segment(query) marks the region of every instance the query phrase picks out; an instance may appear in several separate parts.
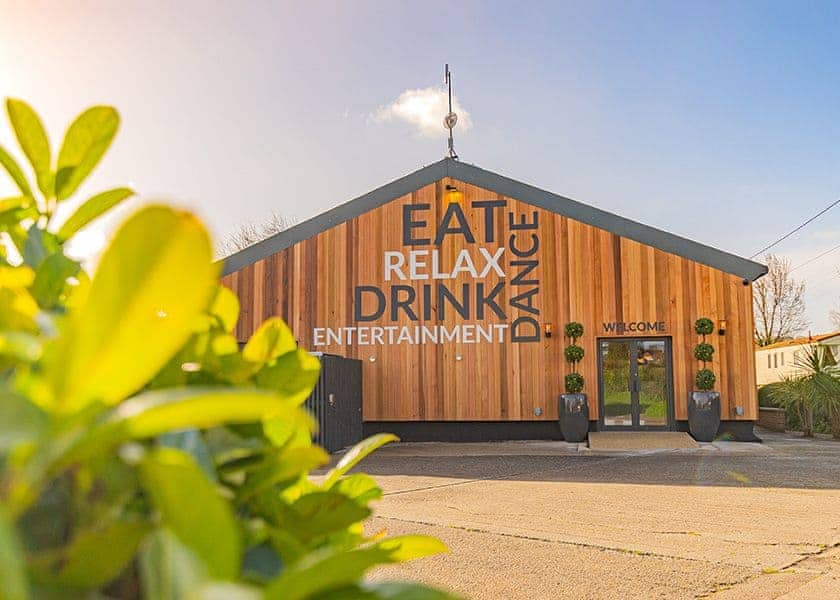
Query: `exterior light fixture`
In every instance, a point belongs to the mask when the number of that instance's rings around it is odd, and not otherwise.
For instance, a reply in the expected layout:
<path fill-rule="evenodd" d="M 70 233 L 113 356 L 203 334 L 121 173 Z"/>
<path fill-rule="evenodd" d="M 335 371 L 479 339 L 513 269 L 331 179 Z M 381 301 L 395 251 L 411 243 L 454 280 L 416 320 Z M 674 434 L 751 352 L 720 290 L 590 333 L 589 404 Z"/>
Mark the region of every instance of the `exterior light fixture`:
<path fill-rule="evenodd" d="M 718 322 L 718 334 L 721 336 L 725 335 L 726 329 L 726 319 L 720 319 Z"/>
<path fill-rule="evenodd" d="M 373 363 L 374 362 L 376 362 L 376 356 L 374 355 L 370 355 L 368 360 Z"/>
<path fill-rule="evenodd" d="M 553 326 L 552 323 L 548 322 L 543 324 L 543 330 L 546 338 L 548 338 L 552 337 L 553 330 Z"/>
<path fill-rule="evenodd" d="M 446 186 L 445 198 L 448 203 L 462 203 L 464 196 L 463 192 L 459 191 L 454 185 L 448 184 Z"/>
<path fill-rule="evenodd" d="M 457 361 L 461 361 L 463 360 L 463 356 L 460 354 L 456 354 L 455 356 L 455 360 Z"/>

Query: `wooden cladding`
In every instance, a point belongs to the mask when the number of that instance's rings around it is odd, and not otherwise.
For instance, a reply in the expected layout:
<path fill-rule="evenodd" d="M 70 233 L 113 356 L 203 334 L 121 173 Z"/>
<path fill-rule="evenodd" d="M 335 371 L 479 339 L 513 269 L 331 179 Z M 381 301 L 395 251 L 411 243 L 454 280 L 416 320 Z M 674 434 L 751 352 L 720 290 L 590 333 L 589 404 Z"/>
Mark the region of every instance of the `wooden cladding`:
<path fill-rule="evenodd" d="M 585 376 L 593 419 L 598 419 L 597 339 L 605 337 L 671 337 L 676 420 L 687 420 L 686 400 L 699 365 L 692 353 L 698 338 L 692 327 L 700 315 L 727 322 L 726 334 L 709 336 L 716 350 L 712 366 L 721 395 L 722 419 L 756 419 L 751 289 L 741 278 L 462 182 L 446 178 L 358 216 L 229 275 L 222 280 L 240 297 L 242 308 L 237 334 L 243 342 L 263 319 L 277 314 L 289 323 L 303 348 L 363 359 L 365 421 L 469 421 L 554 420 L 568 367 L 563 355 L 563 324 L 573 320 L 583 322 L 586 334 L 578 342 L 586 351 L 578 370 Z M 446 198 L 446 184 L 464 192 L 459 206 L 466 223 L 460 222 Z M 520 328 L 520 338 L 527 338 L 536 328 L 537 341 L 514 341 L 516 320 L 537 326 Z M 469 228 L 473 241 L 463 231 L 439 235 L 441 222 L 451 230 Z M 399 253 L 406 260 L 385 279 L 387 260 L 393 268 L 400 260 Z M 552 324 L 553 336 L 544 337 L 545 324 Z M 487 201 L 501 201 L 488 209 Z M 539 227 L 527 228 L 536 218 Z"/>

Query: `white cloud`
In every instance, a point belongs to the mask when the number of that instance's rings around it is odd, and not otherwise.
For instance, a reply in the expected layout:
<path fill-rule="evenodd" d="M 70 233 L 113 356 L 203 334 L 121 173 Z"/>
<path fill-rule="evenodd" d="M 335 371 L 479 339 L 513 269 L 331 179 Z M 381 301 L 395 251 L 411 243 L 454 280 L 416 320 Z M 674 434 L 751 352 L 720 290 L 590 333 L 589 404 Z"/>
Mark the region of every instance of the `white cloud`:
<path fill-rule="evenodd" d="M 425 137 L 434 138 L 446 136 L 447 131 L 443 124 L 443 120 L 448 112 L 448 94 L 446 89 L 433 86 L 421 89 L 410 89 L 403 92 L 391 103 L 379 107 L 370 117 L 371 121 L 379 124 L 397 121 L 403 121 L 413 126 L 418 134 Z M 458 116 L 455 132 L 469 130 L 472 126 L 470 114 L 460 104 L 457 98 L 453 96 L 453 110 Z"/>

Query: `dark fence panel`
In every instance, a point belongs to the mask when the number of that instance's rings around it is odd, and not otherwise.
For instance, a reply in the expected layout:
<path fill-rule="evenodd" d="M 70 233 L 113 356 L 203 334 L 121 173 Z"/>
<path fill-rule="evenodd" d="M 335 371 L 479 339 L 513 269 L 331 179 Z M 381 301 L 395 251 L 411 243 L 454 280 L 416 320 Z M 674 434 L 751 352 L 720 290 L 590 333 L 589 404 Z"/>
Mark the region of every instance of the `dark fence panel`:
<path fill-rule="evenodd" d="M 321 362 L 321 372 L 318 384 L 304 405 L 313 414 L 318 424 L 318 430 L 314 437 L 314 441 L 331 453 L 353 445 L 362 439 L 362 364 L 360 360 L 346 358 L 335 355 L 316 353 Z"/>

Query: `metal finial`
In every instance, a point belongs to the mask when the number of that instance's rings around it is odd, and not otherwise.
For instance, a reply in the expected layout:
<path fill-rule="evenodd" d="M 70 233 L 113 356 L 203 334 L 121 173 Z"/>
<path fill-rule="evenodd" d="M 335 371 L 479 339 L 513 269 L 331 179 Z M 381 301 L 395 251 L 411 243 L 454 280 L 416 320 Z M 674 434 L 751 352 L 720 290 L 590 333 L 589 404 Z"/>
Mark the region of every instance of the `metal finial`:
<path fill-rule="evenodd" d="M 457 114 L 452 111 L 452 94 L 451 75 L 448 64 L 445 65 L 445 83 L 448 89 L 448 103 L 449 111 L 444 120 L 444 127 L 449 130 L 448 147 L 449 157 L 457 160 L 458 157 L 454 149 L 453 129 L 457 123 Z"/>

